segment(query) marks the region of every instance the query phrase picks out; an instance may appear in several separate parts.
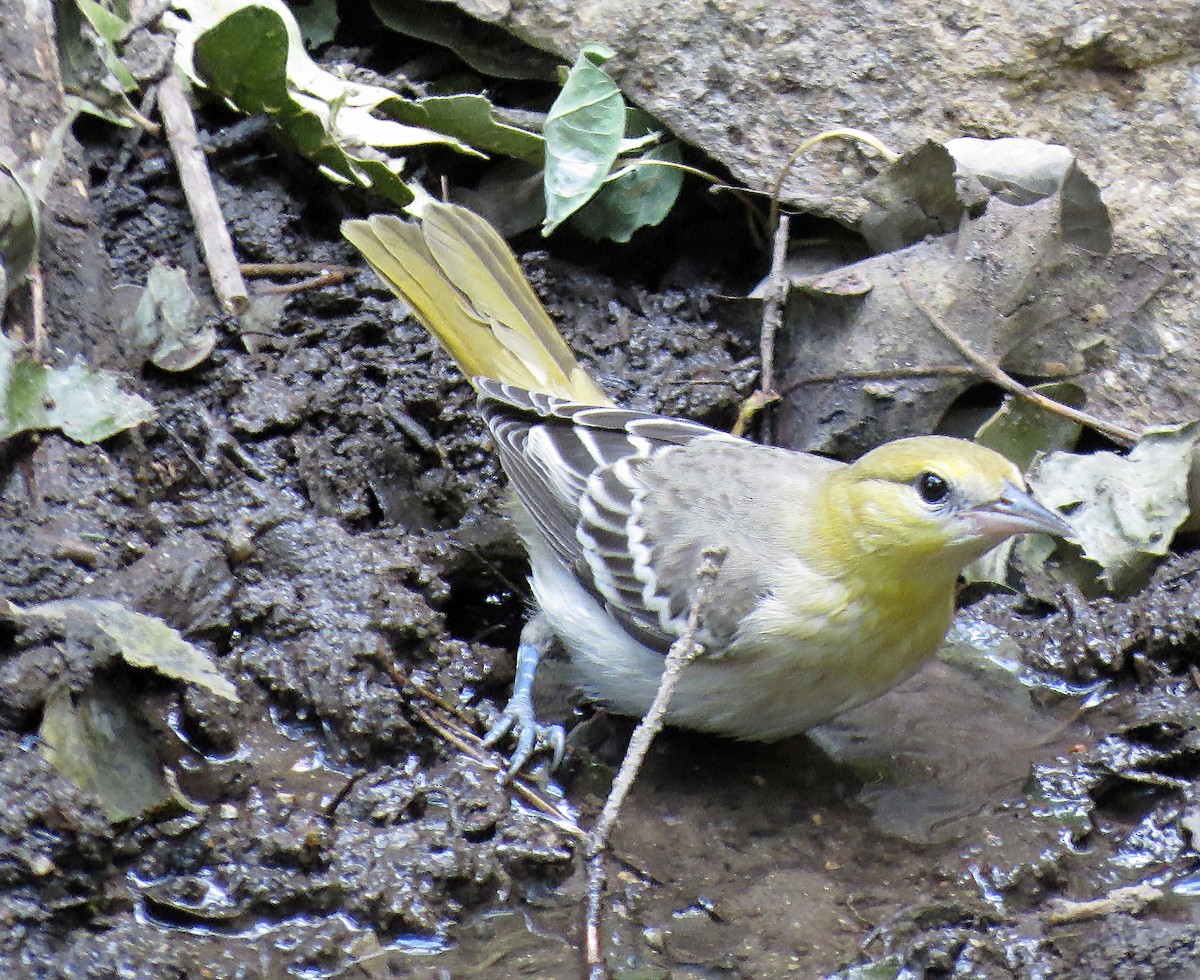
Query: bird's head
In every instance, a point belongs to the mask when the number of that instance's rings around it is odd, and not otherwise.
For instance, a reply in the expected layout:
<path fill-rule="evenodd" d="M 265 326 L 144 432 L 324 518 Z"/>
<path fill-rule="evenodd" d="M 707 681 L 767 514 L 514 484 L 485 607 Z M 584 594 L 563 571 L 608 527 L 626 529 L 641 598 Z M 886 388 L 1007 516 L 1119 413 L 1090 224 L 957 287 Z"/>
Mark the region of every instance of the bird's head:
<path fill-rule="evenodd" d="M 932 436 L 902 439 L 884 444 L 838 472 L 832 481 L 829 504 L 839 512 L 843 549 L 916 575 L 933 565 L 955 575 L 966 565 L 1014 534 L 1034 532 L 1071 537 L 1071 528 L 1059 515 L 1040 504 L 1029 493 L 1019 469 L 1000 454 L 968 441 L 946 437 Z"/>

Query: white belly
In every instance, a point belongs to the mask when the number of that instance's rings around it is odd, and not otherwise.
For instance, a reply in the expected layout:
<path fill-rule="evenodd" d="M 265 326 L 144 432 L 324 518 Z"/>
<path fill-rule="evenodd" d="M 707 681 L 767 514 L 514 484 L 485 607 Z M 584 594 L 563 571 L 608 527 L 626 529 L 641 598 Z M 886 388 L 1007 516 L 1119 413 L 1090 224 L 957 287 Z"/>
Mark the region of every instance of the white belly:
<path fill-rule="evenodd" d="M 810 637 L 790 643 L 776 642 L 758 649 L 739 649 L 728 657 L 703 657 L 686 666 L 671 702 L 667 720 L 674 725 L 747 739 L 769 741 L 798 733 L 885 693 L 914 673 L 933 655 L 949 623 L 949 603 L 945 621 L 928 629 L 904 633 L 904 639 L 885 648 L 879 636 L 859 618 L 843 627 L 834 619 Z M 601 606 L 557 560 L 534 560 L 531 583 L 541 609 L 567 647 L 580 684 L 589 697 L 621 713 L 641 717 L 653 702 L 663 669 L 664 655 L 640 643 L 616 625 Z"/>

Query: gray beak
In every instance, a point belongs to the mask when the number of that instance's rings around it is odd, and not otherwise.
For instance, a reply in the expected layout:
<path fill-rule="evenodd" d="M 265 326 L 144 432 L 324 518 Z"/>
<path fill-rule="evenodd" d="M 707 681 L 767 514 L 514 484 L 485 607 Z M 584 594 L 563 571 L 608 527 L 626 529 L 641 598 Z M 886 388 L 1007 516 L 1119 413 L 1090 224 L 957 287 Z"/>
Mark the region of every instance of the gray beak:
<path fill-rule="evenodd" d="M 1002 495 L 997 499 L 973 508 L 970 513 L 977 523 L 981 532 L 1001 537 L 1024 533 L 1042 533 L 1075 540 L 1074 533 L 1070 525 L 1057 513 L 1039 503 L 1026 491 L 1020 489 L 1008 481 L 1004 481 Z"/>

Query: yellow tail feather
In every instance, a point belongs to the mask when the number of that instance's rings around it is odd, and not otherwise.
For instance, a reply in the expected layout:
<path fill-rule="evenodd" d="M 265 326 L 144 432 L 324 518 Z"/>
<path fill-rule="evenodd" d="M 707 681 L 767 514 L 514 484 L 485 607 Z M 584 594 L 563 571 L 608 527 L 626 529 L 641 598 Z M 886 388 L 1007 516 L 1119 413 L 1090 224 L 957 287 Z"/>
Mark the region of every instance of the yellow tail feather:
<path fill-rule="evenodd" d="M 432 202 L 423 207 L 420 223 L 382 214 L 342 223 L 343 236 L 361 252 L 383 281 L 410 306 L 415 317 L 440 341 L 469 379 L 480 376 L 593 405 L 611 405 L 611 401 L 580 365 L 528 283 L 506 242 L 485 219 L 462 207 Z"/>

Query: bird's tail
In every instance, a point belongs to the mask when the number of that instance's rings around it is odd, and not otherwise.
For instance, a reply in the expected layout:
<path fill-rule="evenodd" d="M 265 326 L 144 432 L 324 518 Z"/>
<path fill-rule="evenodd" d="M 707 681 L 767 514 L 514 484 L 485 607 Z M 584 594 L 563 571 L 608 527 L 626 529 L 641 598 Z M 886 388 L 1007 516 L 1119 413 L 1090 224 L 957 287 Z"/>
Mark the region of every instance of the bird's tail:
<path fill-rule="evenodd" d="M 611 405 L 611 401 L 580 365 L 525 278 L 506 242 L 486 220 L 465 208 L 430 201 L 423 207 L 419 223 L 384 214 L 342 223 L 343 236 L 360 251 L 384 282 L 408 304 L 416 318 L 438 339 L 469 379 L 482 377 L 592 405 Z"/>

